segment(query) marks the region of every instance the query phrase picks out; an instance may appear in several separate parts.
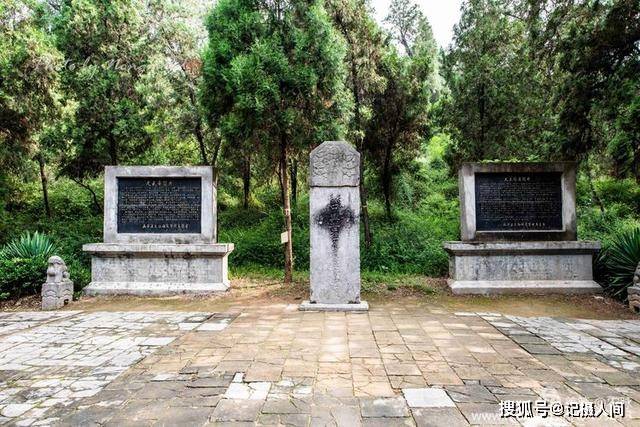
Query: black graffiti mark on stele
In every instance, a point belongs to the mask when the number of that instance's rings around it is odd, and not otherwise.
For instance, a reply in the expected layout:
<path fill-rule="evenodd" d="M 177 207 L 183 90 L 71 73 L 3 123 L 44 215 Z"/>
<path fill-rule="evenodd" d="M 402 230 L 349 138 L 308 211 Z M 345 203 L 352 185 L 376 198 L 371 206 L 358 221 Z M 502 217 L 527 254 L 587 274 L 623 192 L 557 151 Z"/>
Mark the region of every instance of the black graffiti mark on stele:
<path fill-rule="evenodd" d="M 316 214 L 314 219 L 315 219 L 316 224 L 329 231 L 333 252 L 337 251 L 339 238 L 342 231 L 345 227 L 351 227 L 355 222 L 355 215 L 353 211 L 350 207 L 343 207 L 340 195 L 334 197 L 334 195 L 330 195 L 330 202 Z"/>

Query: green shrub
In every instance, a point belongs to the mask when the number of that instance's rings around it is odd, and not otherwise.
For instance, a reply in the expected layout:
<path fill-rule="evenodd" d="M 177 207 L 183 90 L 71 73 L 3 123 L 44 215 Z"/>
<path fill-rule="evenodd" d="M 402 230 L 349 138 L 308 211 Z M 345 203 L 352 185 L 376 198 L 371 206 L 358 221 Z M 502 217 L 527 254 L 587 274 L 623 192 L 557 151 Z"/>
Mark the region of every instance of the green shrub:
<path fill-rule="evenodd" d="M 632 285 L 633 277 L 635 271 L 640 261 L 640 226 L 622 233 L 617 234 L 610 244 L 603 250 L 599 259 L 600 269 L 606 283 L 606 288 L 612 295 L 623 298 L 626 298 L 626 289 Z"/>
<path fill-rule="evenodd" d="M 600 198 L 607 209 L 610 205 L 615 204 L 623 205 L 630 210 L 634 212 L 640 212 L 640 186 L 636 183 L 634 179 L 618 179 L 607 177 L 597 180 L 595 183 L 596 190 Z"/>
<path fill-rule="evenodd" d="M 374 235 L 373 244 L 369 249 L 364 246 L 363 228 L 361 225 L 361 266 L 364 271 L 384 273 L 422 274 L 434 276 L 441 276 L 446 273 L 448 266 L 448 257 L 442 247 L 443 240 L 455 240 L 458 235 L 458 223 L 457 203 L 435 196 L 423 202 L 415 211 L 400 207 L 395 210 L 395 218 L 390 222 L 384 217 L 382 205 L 377 202 L 370 202 L 371 216 L 371 227 Z M 272 268 L 283 268 L 283 254 L 280 236 L 283 221 L 281 211 L 272 211 L 268 214 L 254 210 L 245 210 L 233 208 L 219 214 L 219 242 L 234 242 L 236 248 L 230 256 L 230 263 L 232 270 L 236 267 L 260 266 Z M 296 270 L 305 270 L 309 268 L 309 221 L 308 198 L 305 194 L 299 201 L 297 208 L 292 211 L 293 243 Z"/>
<path fill-rule="evenodd" d="M 6 258 L 10 259 L 17 258 L 25 258 L 23 259 L 43 257 L 47 258 L 55 253 L 57 249 L 51 240 L 47 235 L 40 233 L 36 231 L 35 233 L 25 232 L 18 238 L 8 243 L 0 252 L 0 258 Z"/>
<path fill-rule="evenodd" d="M 19 297 L 25 295 L 29 295 L 38 293 L 42 284 L 46 280 L 47 258 L 43 256 L 37 256 L 29 258 L 0 258 L 0 299 L 5 299 L 9 297 Z"/>
<path fill-rule="evenodd" d="M 234 208 L 219 214 L 219 242 L 234 242 L 235 249 L 230 256 L 230 265 L 237 266 L 260 265 L 266 267 L 283 267 L 284 263 L 282 244 L 280 242 L 280 235 L 283 230 L 283 221 L 281 211 L 273 211 L 268 214 L 259 211 Z M 292 210 L 292 224 L 293 246 L 296 268 L 303 269 L 308 269 L 309 263 L 309 240 L 308 217 L 308 202 L 299 204 L 297 209 Z"/>
<path fill-rule="evenodd" d="M 37 232 L 33 233 L 25 232 L 18 238 L 13 240 L 4 246 L 0 252 L 0 299 L 5 299 L 9 297 L 18 297 L 38 293 L 41 285 L 46 280 L 47 259 L 56 252 L 57 248 L 47 235 Z"/>

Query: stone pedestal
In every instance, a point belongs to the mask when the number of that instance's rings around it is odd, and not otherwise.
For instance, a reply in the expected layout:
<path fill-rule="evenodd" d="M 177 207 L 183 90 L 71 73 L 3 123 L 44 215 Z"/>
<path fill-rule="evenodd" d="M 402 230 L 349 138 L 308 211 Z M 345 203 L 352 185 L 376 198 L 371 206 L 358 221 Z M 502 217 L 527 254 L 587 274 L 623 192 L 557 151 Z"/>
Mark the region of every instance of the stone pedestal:
<path fill-rule="evenodd" d="M 83 250 L 92 255 L 92 282 L 83 290 L 86 295 L 124 294 L 144 296 L 152 295 L 205 294 L 226 291 L 230 284 L 228 277 L 228 256 L 233 250 L 233 244 L 111 244 L 84 244 Z"/>
<path fill-rule="evenodd" d="M 636 313 L 640 313 L 640 262 L 639 262 L 633 276 L 632 281 L 633 285 L 627 289 L 629 308 Z"/>
<path fill-rule="evenodd" d="M 55 283 L 45 283 L 42 287 L 42 310 L 56 310 L 63 307 L 68 304 L 73 300 L 73 282 L 69 280 L 64 280 L 66 281 Z"/>
<path fill-rule="evenodd" d="M 628 300 L 629 308 L 636 313 L 640 313 L 640 285 L 634 285 L 627 289 L 628 296 Z"/>
<path fill-rule="evenodd" d="M 580 241 L 550 241 L 541 242 L 445 242 L 444 247 L 450 256 L 449 271 L 449 284 L 453 294 L 485 294 L 518 293 L 540 294 L 553 293 L 575 294 L 580 293 L 597 293 L 603 290 L 593 279 L 592 259 L 595 252 L 601 248 L 598 242 Z"/>
<path fill-rule="evenodd" d="M 366 311 L 368 307 L 367 303 L 360 300 L 360 266 L 359 221 L 360 204 L 359 191 L 359 153 L 346 142 L 324 142 L 310 154 L 310 299 L 300 306 L 300 310 L 333 311 Z"/>
<path fill-rule="evenodd" d="M 229 288 L 228 272 L 228 256 L 234 249 L 233 244 L 216 244 L 216 192 L 213 183 L 213 172 L 211 167 L 168 167 L 164 166 L 126 167 L 106 167 L 105 172 L 105 200 L 104 243 L 83 245 L 83 250 L 92 256 L 92 282 L 83 290 L 86 295 L 117 294 L 150 295 L 199 294 L 225 291 Z"/>

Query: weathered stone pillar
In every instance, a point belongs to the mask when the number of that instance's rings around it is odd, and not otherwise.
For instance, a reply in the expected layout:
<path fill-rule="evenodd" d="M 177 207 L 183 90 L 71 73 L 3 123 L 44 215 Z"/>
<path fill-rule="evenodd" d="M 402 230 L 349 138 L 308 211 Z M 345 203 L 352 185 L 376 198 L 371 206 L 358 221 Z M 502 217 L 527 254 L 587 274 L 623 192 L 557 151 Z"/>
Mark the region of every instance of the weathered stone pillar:
<path fill-rule="evenodd" d="M 311 291 L 310 300 L 305 302 L 300 306 L 301 310 L 344 311 L 361 311 L 368 310 L 368 304 L 360 299 L 360 258 L 359 225 L 360 200 L 359 195 L 359 162 L 360 154 L 351 146 L 344 142 L 326 141 L 310 153 L 310 280 Z"/>

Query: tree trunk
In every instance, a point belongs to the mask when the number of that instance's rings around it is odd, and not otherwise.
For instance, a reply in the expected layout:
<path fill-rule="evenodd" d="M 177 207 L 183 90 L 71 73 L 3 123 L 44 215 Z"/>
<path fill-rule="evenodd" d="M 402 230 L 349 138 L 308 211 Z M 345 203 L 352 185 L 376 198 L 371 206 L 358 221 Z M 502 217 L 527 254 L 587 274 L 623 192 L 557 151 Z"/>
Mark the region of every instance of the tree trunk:
<path fill-rule="evenodd" d="M 287 234 L 287 241 L 284 245 L 285 266 L 284 277 L 284 284 L 292 284 L 293 257 L 292 244 L 292 226 L 289 181 L 288 174 L 288 144 L 285 135 L 282 135 L 280 145 L 280 163 L 279 167 L 280 171 L 281 179 L 280 179 L 283 207 L 285 231 Z"/>
<path fill-rule="evenodd" d="M 214 147 L 211 159 L 210 165 L 212 166 L 213 170 L 213 183 L 215 187 L 217 187 L 218 181 L 218 171 L 217 162 L 221 146 L 222 140 L 222 139 L 218 137 L 215 141 Z"/>
<path fill-rule="evenodd" d="M 485 131 L 485 86 L 482 82 L 479 89 L 478 104 L 480 127 L 479 144 L 476 145 L 475 149 L 476 161 L 484 159 Z"/>
<path fill-rule="evenodd" d="M 367 199 L 368 201 L 368 197 L 365 185 L 364 184 L 364 154 L 362 150 L 360 150 L 360 163 L 359 167 L 360 173 L 360 177 L 359 190 L 361 202 L 361 218 L 364 230 L 365 245 L 367 248 L 371 247 L 372 241 L 372 234 L 370 226 Z"/>
<path fill-rule="evenodd" d="M 103 212 L 103 206 L 101 206 L 98 200 L 97 196 L 95 192 L 89 185 L 84 183 L 79 179 L 71 178 L 72 182 L 73 181 L 81 187 L 86 189 L 91 194 L 93 207 L 94 207 L 94 211 L 97 213 Z"/>
<path fill-rule="evenodd" d="M 593 177 L 592 172 L 590 167 L 588 155 L 586 155 L 584 162 L 587 178 L 590 190 L 592 199 L 592 201 L 595 205 L 599 207 L 601 213 L 605 213 L 605 209 L 602 201 L 597 192 L 593 183 Z"/>
<path fill-rule="evenodd" d="M 352 90 L 354 98 L 354 122 L 356 130 L 356 145 L 360 153 L 359 176 L 359 190 L 361 202 L 361 211 L 360 213 L 364 231 L 365 248 L 370 248 L 372 243 L 372 235 L 370 225 L 367 200 L 367 194 L 364 182 L 365 165 L 364 160 L 364 138 L 360 135 L 361 127 L 361 113 L 360 108 L 361 104 L 360 95 L 357 84 L 357 70 L 355 60 L 351 54 L 351 68 Z"/>
<path fill-rule="evenodd" d="M 633 173 L 635 177 L 636 183 L 640 185 L 640 146 L 637 146 L 634 152 L 633 169 Z"/>
<path fill-rule="evenodd" d="M 250 189 L 251 171 L 251 162 L 250 155 L 246 155 L 243 160 L 243 208 L 246 210 L 249 206 Z"/>
<path fill-rule="evenodd" d="M 202 126 L 199 119 L 198 119 L 193 130 L 194 136 L 195 136 L 199 146 L 202 164 L 205 165 L 208 163 L 206 148 L 204 136 L 202 129 Z"/>
<path fill-rule="evenodd" d="M 198 143 L 201 157 L 202 165 L 207 165 L 208 163 L 206 146 L 202 123 L 202 117 L 198 111 L 198 103 L 196 93 L 194 87 L 190 81 L 190 75 L 184 65 L 180 63 L 180 66 L 187 81 L 188 92 L 191 105 L 195 113 L 195 124 L 193 129 L 193 133 Z M 171 44 L 171 41 L 167 39 L 167 43 Z"/>
<path fill-rule="evenodd" d="M 38 153 L 37 159 L 39 166 L 43 198 L 46 216 L 51 219 L 51 210 L 49 201 L 48 188 L 48 181 L 45 170 L 45 162 L 42 153 Z"/>
<path fill-rule="evenodd" d="M 296 159 L 292 159 L 291 164 L 291 197 L 293 206 L 297 206 L 297 202 L 298 182 L 297 178 L 298 172 L 298 163 Z"/>
<path fill-rule="evenodd" d="M 406 35 L 404 31 L 401 31 L 400 34 L 401 43 L 405 49 L 408 57 L 411 58 L 413 57 L 413 52 L 411 47 L 406 38 Z"/>
<path fill-rule="evenodd" d="M 116 140 L 113 135 L 109 134 L 109 139 L 108 137 L 109 145 L 109 152 L 112 165 L 118 165 L 118 149 Z"/>
<path fill-rule="evenodd" d="M 385 201 L 385 210 L 387 219 L 390 220 L 392 215 L 391 208 L 391 144 L 388 144 L 385 150 L 385 154 L 382 177 L 382 181 L 383 193 Z"/>

